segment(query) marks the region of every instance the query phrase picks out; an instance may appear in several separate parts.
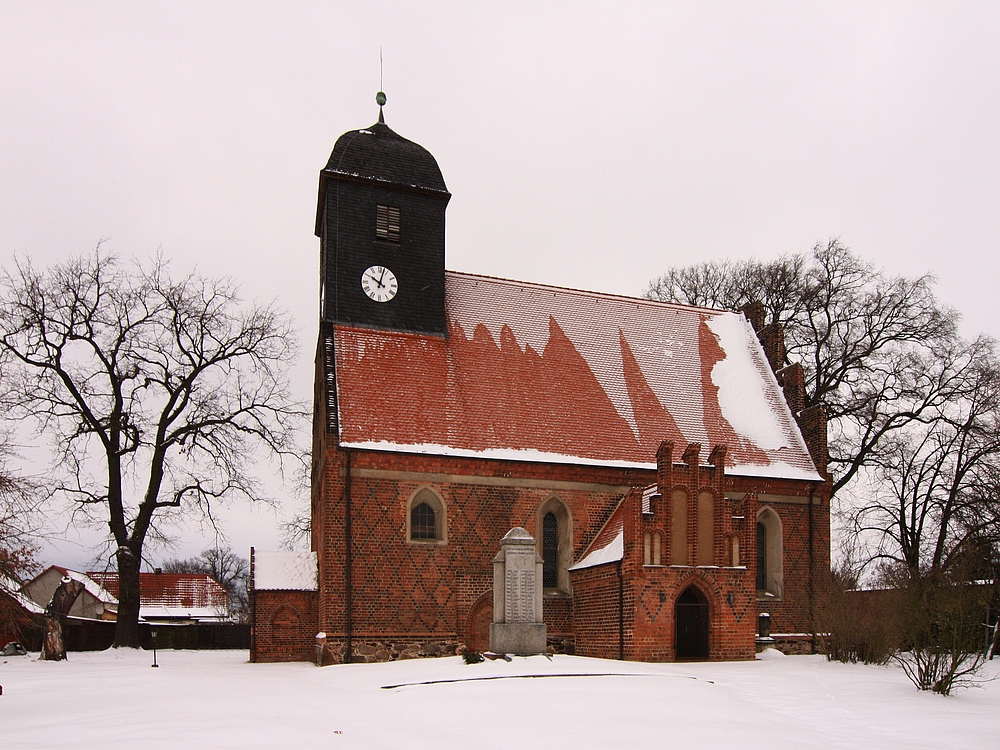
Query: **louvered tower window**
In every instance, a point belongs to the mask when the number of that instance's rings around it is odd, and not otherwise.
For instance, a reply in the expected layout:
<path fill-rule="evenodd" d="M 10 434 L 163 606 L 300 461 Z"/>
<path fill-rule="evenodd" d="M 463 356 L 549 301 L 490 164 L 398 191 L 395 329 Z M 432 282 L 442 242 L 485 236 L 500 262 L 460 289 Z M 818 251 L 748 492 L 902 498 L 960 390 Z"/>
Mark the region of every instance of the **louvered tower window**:
<path fill-rule="evenodd" d="M 558 526 L 556 517 L 554 513 L 548 513 L 544 515 L 543 524 L 543 588 L 556 588 L 559 584 L 558 557 Z"/>
<path fill-rule="evenodd" d="M 400 207 L 381 205 L 377 205 L 376 216 L 376 235 L 378 239 L 385 240 L 391 242 L 400 242 Z"/>

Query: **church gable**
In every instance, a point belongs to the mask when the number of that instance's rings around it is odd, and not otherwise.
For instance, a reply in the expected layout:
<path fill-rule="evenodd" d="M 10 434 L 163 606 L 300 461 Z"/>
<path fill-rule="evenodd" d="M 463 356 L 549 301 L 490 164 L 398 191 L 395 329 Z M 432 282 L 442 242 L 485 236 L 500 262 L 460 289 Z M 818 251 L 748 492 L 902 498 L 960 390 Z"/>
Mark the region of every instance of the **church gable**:
<path fill-rule="evenodd" d="M 729 445 L 727 470 L 734 474 L 792 479 L 821 480 L 749 322 L 740 314 L 449 272 L 445 273 L 448 338 L 344 326 L 335 328 L 336 381 L 340 443 L 345 446 L 422 453 L 653 468 L 653 458 L 661 440 Z"/>

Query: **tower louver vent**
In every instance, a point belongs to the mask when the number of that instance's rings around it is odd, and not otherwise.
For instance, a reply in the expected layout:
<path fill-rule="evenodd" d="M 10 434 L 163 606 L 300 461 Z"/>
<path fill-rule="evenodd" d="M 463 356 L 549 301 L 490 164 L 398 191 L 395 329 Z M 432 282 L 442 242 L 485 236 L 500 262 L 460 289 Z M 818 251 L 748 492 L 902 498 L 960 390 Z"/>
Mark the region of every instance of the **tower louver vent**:
<path fill-rule="evenodd" d="M 394 242 L 400 242 L 400 208 L 392 206 L 377 205 L 376 218 L 376 235 L 378 239 Z"/>

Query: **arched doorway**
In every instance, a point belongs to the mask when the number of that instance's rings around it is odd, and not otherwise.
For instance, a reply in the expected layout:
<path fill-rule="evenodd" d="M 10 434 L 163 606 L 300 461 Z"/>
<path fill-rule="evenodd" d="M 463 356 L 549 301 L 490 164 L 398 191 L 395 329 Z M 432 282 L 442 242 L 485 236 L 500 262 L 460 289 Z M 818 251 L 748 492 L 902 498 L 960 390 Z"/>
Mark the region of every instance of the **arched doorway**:
<path fill-rule="evenodd" d="M 707 659 L 709 655 L 709 604 L 703 593 L 696 586 L 692 585 L 686 588 L 677 599 L 675 605 L 675 643 L 677 659 Z"/>
<path fill-rule="evenodd" d="M 488 592 L 474 604 L 469 616 L 466 643 L 470 649 L 481 652 L 489 650 L 490 645 L 489 634 L 490 625 L 493 621 L 493 613 L 492 592 Z"/>

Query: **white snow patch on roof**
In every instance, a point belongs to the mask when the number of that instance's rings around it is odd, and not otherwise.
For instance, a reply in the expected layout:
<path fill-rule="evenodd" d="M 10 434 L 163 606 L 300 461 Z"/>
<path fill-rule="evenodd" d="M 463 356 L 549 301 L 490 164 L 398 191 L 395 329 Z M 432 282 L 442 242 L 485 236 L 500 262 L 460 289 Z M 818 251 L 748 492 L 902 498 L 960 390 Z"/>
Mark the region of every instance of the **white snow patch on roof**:
<path fill-rule="evenodd" d="M 807 470 L 779 462 L 765 466 L 750 464 L 743 464 L 726 467 L 726 476 L 738 475 L 739 476 L 789 479 L 820 482 L 825 481 L 816 470 Z"/>
<path fill-rule="evenodd" d="M 594 459 L 528 449 L 503 449 L 495 448 L 479 450 L 465 449 L 433 443 L 404 444 L 384 441 L 372 441 L 342 442 L 340 446 L 352 449 L 410 453 L 441 456 L 480 458 L 545 463 L 560 463 L 617 468 L 656 469 L 656 463 Z M 824 481 L 815 470 L 804 470 L 784 463 L 776 462 L 769 465 L 741 464 L 727 465 L 725 471 L 727 476 L 761 477 L 815 481 Z"/>
<path fill-rule="evenodd" d="M 300 552 L 275 551 L 271 552 L 254 552 L 254 589 L 259 590 L 318 590 L 318 571 L 317 554 L 313 552 Z"/>
<path fill-rule="evenodd" d="M 224 607 L 171 607 L 154 605 L 154 606 L 140 606 L 140 619 L 148 621 L 155 620 L 181 620 L 185 619 L 196 620 L 211 620 L 215 621 L 228 619 L 228 613 Z"/>
<path fill-rule="evenodd" d="M 622 560 L 624 548 L 623 544 L 624 534 L 623 529 L 620 529 L 616 536 L 609 544 L 602 548 L 590 553 L 573 566 L 568 570 L 577 570 L 592 567 L 603 564 Z"/>
<path fill-rule="evenodd" d="M 105 589 L 101 585 L 85 574 L 77 571 L 63 568 L 68 577 L 83 584 L 86 591 L 103 603 L 117 607 L 119 601 Z"/>
<path fill-rule="evenodd" d="M 761 386 L 760 369 L 750 348 L 750 342 L 758 342 L 746 318 L 737 314 L 721 314 L 707 319 L 706 324 L 719 341 L 721 347 L 726 354 L 725 358 L 715 364 L 711 373 L 712 382 L 719 388 L 718 401 L 724 417 L 739 434 L 746 436 L 757 446 L 766 451 L 789 447 L 788 437 L 776 420 L 773 407 L 768 402 Z"/>
<path fill-rule="evenodd" d="M 19 590 L 19 586 L 17 582 L 5 576 L 0 575 L 0 592 L 6 595 L 12 599 L 23 608 L 29 612 L 35 614 L 43 614 L 45 609 L 28 596 Z"/>
<path fill-rule="evenodd" d="M 341 442 L 342 447 L 367 450 L 376 450 L 459 457 L 469 457 L 547 463 L 567 463 L 581 465 L 628 468 L 637 468 L 656 469 L 656 462 L 609 461 L 528 449 L 513 449 L 491 448 L 479 450 L 457 448 L 445 445 L 428 443 L 412 444 L 402 444 L 385 441 L 365 441 L 363 442 Z"/>

